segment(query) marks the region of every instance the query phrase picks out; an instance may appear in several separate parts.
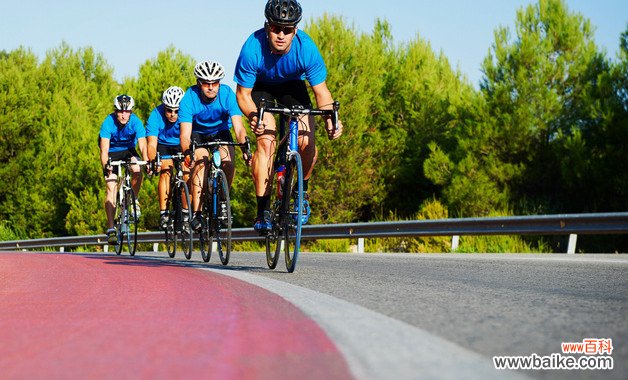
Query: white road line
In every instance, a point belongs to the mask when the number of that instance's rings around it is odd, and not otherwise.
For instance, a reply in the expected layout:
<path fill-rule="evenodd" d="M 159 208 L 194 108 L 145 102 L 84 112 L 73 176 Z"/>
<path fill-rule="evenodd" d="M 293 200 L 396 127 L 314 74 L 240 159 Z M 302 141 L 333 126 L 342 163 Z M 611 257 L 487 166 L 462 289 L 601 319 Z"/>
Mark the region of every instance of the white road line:
<path fill-rule="evenodd" d="M 493 369 L 492 359 L 463 348 L 451 342 L 408 324 L 325 294 L 265 277 L 245 272 L 205 268 L 212 272 L 237 278 L 277 294 L 293 304 L 318 323 L 335 343 L 345 357 L 352 372 L 357 379 L 518 379 L 527 378 L 519 373 Z"/>

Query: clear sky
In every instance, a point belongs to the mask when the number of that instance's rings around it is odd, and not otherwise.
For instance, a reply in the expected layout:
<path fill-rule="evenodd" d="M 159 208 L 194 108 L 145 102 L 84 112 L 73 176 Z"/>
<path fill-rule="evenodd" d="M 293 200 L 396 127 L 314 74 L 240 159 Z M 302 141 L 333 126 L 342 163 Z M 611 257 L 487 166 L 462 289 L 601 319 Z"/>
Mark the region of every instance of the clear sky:
<path fill-rule="evenodd" d="M 2 0 L 2 20 L 0 24 L 0 50 L 10 51 L 22 46 L 30 48 L 41 60 L 49 49 L 57 47 L 65 40 L 73 49 L 90 46 L 102 54 L 114 70 L 114 76 L 120 82 L 126 77 L 135 77 L 141 65 L 171 45 L 197 60 L 212 59 L 221 62 L 227 70 L 226 83 L 232 85 L 233 68 L 243 42 L 250 33 L 264 24 L 263 11 L 265 0 L 222 1 L 210 0 L 183 0 L 175 1 L 153 0 L 105 1 L 81 0 L 26 0 L 18 1 Z M 533 0 L 443 0 L 301 0 L 305 22 L 320 16 L 325 12 L 344 17 L 345 21 L 361 32 L 370 33 L 377 18 L 388 21 L 391 25 L 395 43 L 408 42 L 419 37 L 428 41 L 437 53 L 442 51 L 454 68 L 458 68 L 476 87 L 481 77 L 480 66 L 494 40 L 493 31 L 500 26 L 513 28 L 517 9 L 537 2 Z M 628 0 L 566 0 L 569 11 L 580 13 L 590 20 L 595 28 L 595 40 L 599 47 L 606 50 L 609 57 L 615 59 L 619 45 L 619 37 L 628 25 Z"/>

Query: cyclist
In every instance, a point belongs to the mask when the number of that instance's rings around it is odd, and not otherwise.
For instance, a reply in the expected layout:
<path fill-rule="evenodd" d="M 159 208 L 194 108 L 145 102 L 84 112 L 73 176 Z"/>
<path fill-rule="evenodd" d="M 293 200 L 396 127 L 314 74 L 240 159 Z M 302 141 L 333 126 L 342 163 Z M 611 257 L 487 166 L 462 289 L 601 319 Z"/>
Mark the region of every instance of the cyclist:
<path fill-rule="evenodd" d="M 248 37 L 243 46 L 236 64 L 234 79 L 237 85 L 236 95 L 240 108 L 248 118 L 252 129 L 257 138 L 257 149 L 253 157 L 252 168 L 257 200 L 257 216 L 254 222 L 254 229 L 262 234 L 271 229 L 270 218 L 270 177 L 276 141 L 276 124 L 272 115 L 268 113 L 262 121 L 258 120 L 257 107 L 262 98 L 279 103 L 288 107 L 299 105 L 312 108 L 304 79 L 308 81 L 314 94 L 317 105 L 321 108 L 332 108 L 333 98 L 326 84 L 327 70 L 321 54 L 313 41 L 305 32 L 298 30 L 297 25 L 302 17 L 302 6 L 296 0 L 269 0 L 265 7 L 265 25 Z M 313 116 L 300 118 L 299 144 L 304 174 L 304 218 L 307 222 L 310 212 L 307 192 L 308 184 L 317 156 Z M 339 120 L 335 129 L 330 116 L 325 120 L 328 136 L 332 139 L 337 139 L 342 133 L 342 124 Z"/>
<path fill-rule="evenodd" d="M 100 129 L 99 137 L 100 157 L 106 184 L 106 191 L 105 208 L 107 219 L 107 232 L 109 244 L 117 244 L 116 232 L 113 226 L 114 220 L 117 185 L 118 167 L 113 168 L 108 165 L 108 160 L 123 160 L 131 158 L 133 162 L 139 160 L 139 156 L 136 150 L 136 145 L 139 147 L 143 160 L 147 160 L 146 132 L 142 122 L 133 112 L 134 100 L 130 95 L 122 94 L 114 98 L 114 112 L 108 115 L 103 122 Z M 142 176 L 139 165 L 132 165 L 132 187 L 137 199 L 141 185 Z M 137 213 L 139 217 L 139 205 L 136 200 Z"/>
<path fill-rule="evenodd" d="M 180 152 L 180 124 L 178 119 L 179 105 L 184 94 L 184 90 L 176 86 L 171 86 L 162 93 L 162 104 L 156 107 L 151 113 L 146 124 L 146 129 L 148 144 L 148 158 L 154 162 L 158 152 L 161 157 L 174 155 Z M 160 212 L 160 227 L 166 230 L 169 220 L 169 214 L 166 208 L 170 183 L 170 177 L 172 173 L 173 163 L 172 159 L 161 159 L 161 165 L 158 186 L 158 192 Z"/>
<path fill-rule="evenodd" d="M 196 64 L 194 72 L 198 82 L 187 90 L 180 104 L 179 114 L 180 126 L 180 142 L 182 151 L 189 154 L 192 141 L 200 143 L 216 140 L 232 142 L 233 140 L 230 129 L 234 128 L 237 141 L 243 144 L 246 140 L 246 132 L 242 119 L 242 115 L 233 91 L 229 86 L 219 83 L 226 76 L 223 66 L 217 62 L 206 60 Z M 195 157 L 187 164 L 192 170 L 192 182 L 191 187 L 193 208 L 195 212 L 191 226 L 195 231 L 199 231 L 201 227 L 200 208 L 200 196 L 206 173 L 205 169 L 209 162 L 209 153 L 207 149 L 200 148 L 195 151 Z M 222 166 L 227 178 L 230 187 L 235 174 L 234 153 L 234 147 L 221 147 Z M 244 159 L 248 166 L 251 160 L 243 153 Z"/>

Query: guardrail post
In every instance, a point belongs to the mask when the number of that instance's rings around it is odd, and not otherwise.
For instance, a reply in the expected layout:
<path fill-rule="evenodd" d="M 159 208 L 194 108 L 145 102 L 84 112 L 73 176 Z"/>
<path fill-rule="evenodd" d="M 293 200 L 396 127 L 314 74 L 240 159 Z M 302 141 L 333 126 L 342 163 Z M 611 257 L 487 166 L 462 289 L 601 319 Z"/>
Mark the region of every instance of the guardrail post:
<path fill-rule="evenodd" d="M 106 244 L 104 245 L 103 246 L 103 252 L 106 253 L 108 252 L 108 245 Z"/>
<path fill-rule="evenodd" d="M 358 242 L 357 253 L 364 253 L 365 246 L 364 239 L 365 238 L 358 238 Z"/>
<path fill-rule="evenodd" d="M 452 252 L 457 250 L 459 246 L 459 240 L 460 236 L 456 235 L 453 235 L 452 238 L 451 246 L 451 250 Z"/>
<path fill-rule="evenodd" d="M 567 254 L 575 254 L 577 238 L 577 235 L 575 234 L 570 234 L 569 237 L 568 247 L 567 250 Z"/>
<path fill-rule="evenodd" d="M 63 253 L 64 252 L 64 248 L 62 245 L 59 250 L 59 252 Z"/>
<path fill-rule="evenodd" d="M 154 243 L 153 246 L 153 252 L 158 252 L 159 248 L 159 243 Z"/>

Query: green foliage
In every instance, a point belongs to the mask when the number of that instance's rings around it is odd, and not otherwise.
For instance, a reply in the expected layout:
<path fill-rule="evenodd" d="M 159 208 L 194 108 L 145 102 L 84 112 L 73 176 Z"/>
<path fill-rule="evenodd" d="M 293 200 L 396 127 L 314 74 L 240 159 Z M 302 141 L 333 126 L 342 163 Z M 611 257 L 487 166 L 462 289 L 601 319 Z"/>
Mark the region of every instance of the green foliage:
<path fill-rule="evenodd" d="M 157 57 L 146 61 L 139 69 L 139 75 L 138 79 L 130 78 L 126 80 L 124 86 L 125 90 L 135 98 L 137 106 L 133 112 L 146 122 L 151 111 L 162 103 L 162 94 L 168 87 L 175 86 L 179 86 L 185 91 L 190 86 L 195 84 L 195 77 L 193 73 L 194 66 L 196 63 L 191 56 L 186 55 L 171 45 L 165 50 L 158 53 Z"/>
<path fill-rule="evenodd" d="M 25 234 L 14 231 L 14 230 L 7 221 L 1 221 L 0 224 L 0 241 L 4 241 L 19 240 L 23 238 Z"/>
<path fill-rule="evenodd" d="M 339 140 L 329 141 L 322 132 L 317 133 L 318 160 L 310 185 L 313 223 L 349 222 L 388 219 L 430 219 L 494 215 L 501 210 L 514 210 L 506 214 L 538 214 L 572 212 L 626 211 L 628 190 L 628 27 L 619 39 L 620 51 L 615 62 L 608 59 L 593 43 L 593 27 L 582 15 L 571 13 L 563 0 L 541 0 L 517 11 L 514 30 L 497 28 L 495 40 L 483 64 L 484 77 L 478 91 L 420 36 L 402 45 L 395 45 L 387 21 L 377 19 L 371 33 L 360 33 L 339 17 L 326 15 L 304 26 L 318 45 L 328 67 L 327 85 L 340 104 L 345 133 Z M 139 68 L 139 76 L 117 84 L 105 59 L 90 47 L 74 50 L 64 43 L 48 52 L 42 61 L 26 48 L 0 52 L 0 102 L 7 111 L 0 114 L 0 237 L 33 237 L 101 233 L 106 220 L 103 209 L 104 187 L 98 156 L 97 135 L 103 119 L 111 111 L 113 96 L 126 91 L 136 99 L 136 114 L 145 122 L 166 88 L 175 84 L 185 89 L 194 83 L 194 60 L 171 45 Z M 236 175 L 231 192 L 234 227 L 249 227 L 257 209 L 250 172 L 237 152 Z M 543 239 L 501 237 L 462 237 L 459 252 L 528 252 L 552 249 Z M 367 249 L 376 251 L 449 252 L 449 237 L 406 239 L 379 239 L 368 242 Z M 157 178 L 145 178 L 139 198 L 142 206 L 141 229 L 156 230 L 158 221 Z M 626 236 L 611 239 L 584 238 L 578 247 L 585 251 L 626 250 Z M 347 251 L 351 240 L 305 242 L 304 250 Z M 260 242 L 242 243 L 245 249 L 262 250 Z"/>
<path fill-rule="evenodd" d="M 594 45 L 591 25 L 583 16 L 569 12 L 563 0 L 542 0 L 518 11 L 514 39 L 507 27 L 497 29 L 493 46 L 483 65 L 485 76 L 481 84 L 481 98 L 473 99 L 466 115 L 455 132 L 455 145 L 444 144 L 430 145 L 430 155 L 423 165 L 426 177 L 442 188 L 442 198 L 455 216 L 486 216 L 497 210 L 513 207 L 520 214 L 536 213 L 624 211 L 628 201 L 625 188 L 628 183 L 626 163 L 626 71 L 609 63 Z"/>
<path fill-rule="evenodd" d="M 368 239 L 365 245 L 365 250 L 369 252 L 399 252 L 422 253 L 428 253 L 449 252 L 451 249 L 450 237 L 444 236 L 428 236 L 424 237 L 408 237 L 380 239 Z M 427 220 L 446 219 L 448 216 L 448 212 L 445 206 L 437 200 L 432 199 L 424 202 L 417 213 L 411 216 L 411 220 Z M 388 220 L 399 220 L 399 217 L 391 214 Z"/>
<path fill-rule="evenodd" d="M 326 16 L 307 26 L 306 30 L 317 43 L 328 67 L 327 84 L 336 100 L 341 104 L 340 117 L 345 127 L 342 138 L 331 142 L 325 137 L 317 138 L 318 158 L 310 186 L 311 204 L 316 210 L 312 218 L 312 223 L 355 221 L 369 216 L 368 210 L 385 198 L 384 175 L 386 166 L 383 161 L 390 159 L 388 152 L 391 141 L 386 135 L 388 126 L 382 114 L 386 107 L 384 92 L 388 69 L 391 65 L 390 33 L 387 23 L 378 23 L 372 35 L 360 35 L 353 29 L 347 28 L 341 18 Z"/>
<path fill-rule="evenodd" d="M 301 251 L 304 252 L 351 252 L 352 245 L 350 239 L 321 239 L 312 241 L 302 242 L 301 247 Z"/>
<path fill-rule="evenodd" d="M 548 245 L 541 240 L 538 241 L 538 246 L 532 246 L 520 237 L 514 236 L 507 236 L 500 235 L 496 236 L 460 236 L 459 246 L 456 252 L 461 253 L 546 253 L 551 251 Z"/>

